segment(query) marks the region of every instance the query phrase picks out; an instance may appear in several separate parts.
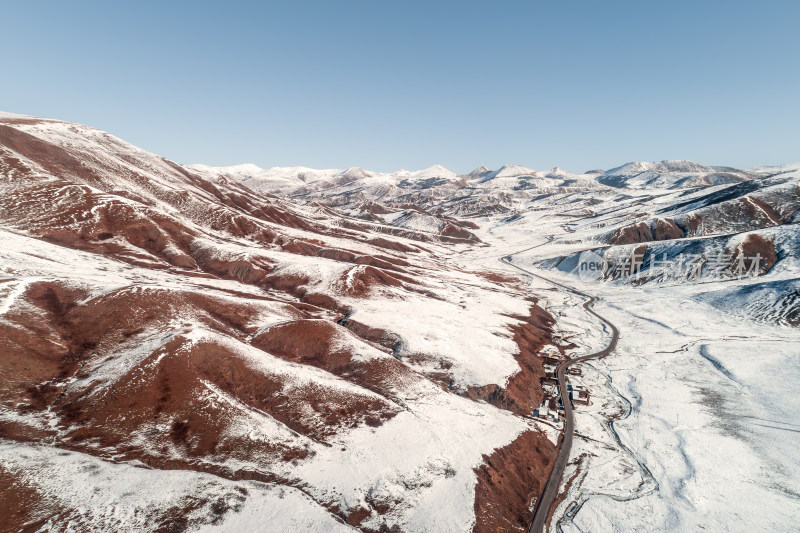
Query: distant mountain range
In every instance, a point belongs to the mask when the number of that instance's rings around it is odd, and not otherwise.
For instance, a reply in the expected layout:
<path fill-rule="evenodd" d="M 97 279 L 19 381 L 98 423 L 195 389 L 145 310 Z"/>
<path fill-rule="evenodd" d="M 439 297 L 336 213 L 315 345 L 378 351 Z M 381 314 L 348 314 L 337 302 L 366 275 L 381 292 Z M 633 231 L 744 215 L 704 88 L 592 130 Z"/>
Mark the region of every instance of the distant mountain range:
<path fill-rule="evenodd" d="M 305 193 L 355 183 L 365 186 L 381 183 L 407 188 L 429 188 L 455 184 L 464 188 L 505 188 L 509 189 L 575 187 L 590 188 L 604 185 L 617 188 L 654 189 L 676 189 L 735 183 L 755 179 L 767 172 L 778 171 L 780 167 L 765 167 L 748 171 L 725 167 L 712 167 L 688 161 L 678 160 L 655 162 L 632 162 L 606 171 L 596 170 L 575 174 L 557 167 L 546 171 L 540 171 L 509 163 L 494 171 L 482 165 L 467 174 L 459 175 L 438 164 L 415 172 L 403 170 L 389 173 L 372 172 L 359 168 L 318 170 L 304 167 L 273 167 L 266 169 L 250 164 L 227 167 L 211 167 L 204 165 L 188 165 L 190 169 L 205 174 L 249 181 L 248 187 L 265 192 L 289 194 Z"/>
<path fill-rule="evenodd" d="M 644 258 L 725 255 L 720 271 L 730 270 L 740 257 L 763 257 L 751 279 L 697 296 L 712 305 L 762 321 L 794 327 L 800 324 L 800 286 L 797 260 L 800 165 L 740 170 L 681 161 L 640 162 L 575 175 L 558 167 L 541 172 L 514 164 L 457 175 L 438 164 L 420 171 L 374 172 L 362 169 L 181 165 L 89 126 L 0 112 L 0 372 L 0 496 L 25 512 L 8 516 L 9 530 L 197 530 L 240 526 L 244 516 L 268 517 L 273 530 L 364 531 L 525 531 L 556 455 L 558 429 L 530 416 L 544 399 L 545 361 L 575 348 L 541 295 L 533 295 L 526 279 L 498 268 L 496 259 L 518 243 L 554 243 L 536 266 L 561 274 L 573 273 L 582 251 L 593 250 L 614 267 L 634 254 Z M 636 278 L 604 273 L 606 282 L 627 286 L 680 284 L 686 281 L 655 267 Z M 700 281 L 712 280 L 708 265 L 699 264 Z"/>

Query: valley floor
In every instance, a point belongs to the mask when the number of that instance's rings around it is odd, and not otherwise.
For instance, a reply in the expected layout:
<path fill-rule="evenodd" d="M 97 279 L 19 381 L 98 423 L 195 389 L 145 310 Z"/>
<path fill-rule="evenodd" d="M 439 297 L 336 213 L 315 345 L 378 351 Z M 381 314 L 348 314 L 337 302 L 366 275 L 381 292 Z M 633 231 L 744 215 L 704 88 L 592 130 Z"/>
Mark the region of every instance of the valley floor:
<path fill-rule="evenodd" d="M 800 382 L 800 336 L 795 328 L 757 324 L 691 299 L 706 288 L 695 285 L 648 288 L 601 282 L 583 282 L 576 276 L 549 270 L 544 275 L 599 297 L 594 309 L 615 324 L 621 332 L 617 350 L 605 359 L 582 364 L 583 376 L 570 378 L 573 384 L 589 387 L 592 405 L 575 408 L 576 433 L 570 461 L 562 483 L 562 494 L 549 531 L 792 531 L 800 518 L 800 452 L 796 445 L 800 424 L 800 402 L 792 384 Z M 541 279 L 531 281 L 532 292 L 548 296 L 545 305 L 565 333 L 576 335 L 574 356 L 596 350 L 609 335 L 598 321 L 584 312 L 578 298 L 555 290 Z M 545 234 L 533 235 L 522 226 L 517 230 L 495 221 L 480 236 L 498 251 L 492 255 L 507 255 L 546 241 Z M 532 270 L 537 259 L 562 254 L 570 246 L 546 244 L 512 258 L 516 264 Z M 466 264 L 490 264 L 484 253 L 467 253 L 460 259 Z"/>

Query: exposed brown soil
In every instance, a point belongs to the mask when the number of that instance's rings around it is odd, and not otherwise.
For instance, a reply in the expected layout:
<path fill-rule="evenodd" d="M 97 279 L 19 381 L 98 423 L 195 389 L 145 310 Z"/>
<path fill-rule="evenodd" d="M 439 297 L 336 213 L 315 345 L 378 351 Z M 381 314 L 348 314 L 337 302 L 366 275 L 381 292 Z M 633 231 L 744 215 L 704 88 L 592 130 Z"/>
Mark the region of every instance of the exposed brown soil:
<path fill-rule="evenodd" d="M 459 220 L 458 223 L 461 226 L 470 229 L 479 229 L 480 227 L 479 225 L 473 222 L 464 220 Z"/>
<path fill-rule="evenodd" d="M 304 293 L 300 299 L 305 303 L 332 311 L 336 313 L 342 313 L 346 312 L 346 306 L 342 305 L 334 298 L 328 294 L 320 293 Z"/>
<path fill-rule="evenodd" d="M 374 343 L 388 350 L 394 350 L 400 344 L 400 337 L 396 334 L 380 328 L 375 328 L 351 319 L 346 319 L 340 323 L 361 338 L 372 343 Z"/>
<path fill-rule="evenodd" d="M 402 252 L 411 253 L 420 251 L 418 249 L 404 244 L 398 241 L 394 241 L 390 240 L 380 237 L 374 237 L 367 240 L 369 244 L 396 251 Z"/>
<path fill-rule="evenodd" d="M 609 243 L 613 245 L 620 245 L 645 242 L 654 240 L 653 234 L 648 224 L 641 222 L 636 224 L 619 229 L 614 232 L 609 239 Z"/>
<path fill-rule="evenodd" d="M 437 241 L 447 243 L 477 243 L 481 241 L 477 237 L 473 235 L 467 238 L 443 234 L 436 235 L 431 233 L 419 232 L 403 228 L 374 224 L 365 221 L 359 225 L 351 220 L 344 219 L 341 223 L 341 227 L 351 229 L 357 229 L 361 231 L 372 231 L 389 235 L 401 237 L 421 242 L 435 242 Z"/>
<path fill-rule="evenodd" d="M 373 215 L 378 214 L 385 214 L 393 212 L 392 210 L 382 204 L 374 202 L 364 202 L 357 206 L 359 210 Z"/>
<path fill-rule="evenodd" d="M 530 309 L 529 317 L 518 317 L 523 322 L 512 327 L 515 341 L 519 347 L 519 354 L 515 357 L 522 370 L 510 378 L 505 388 L 495 384 L 478 387 L 469 387 L 466 394 L 473 399 L 482 399 L 497 407 L 509 410 L 520 415 L 530 416 L 535 408 L 540 405 L 543 398 L 541 382 L 546 375 L 539 357 L 539 352 L 543 346 L 552 342 L 552 327 L 555 320 L 545 310 L 534 304 Z"/>
<path fill-rule="evenodd" d="M 310 452 L 301 441 L 293 445 L 248 438 L 246 434 L 234 435 L 228 430 L 248 409 L 267 414 L 298 433 L 320 441 L 347 428 L 382 421 L 394 415 L 394 406 L 368 395 L 325 388 L 316 383 L 298 384 L 287 389 L 283 375 L 256 369 L 228 348 L 213 342 L 202 342 L 189 345 L 179 338 L 156 351 L 116 382 L 113 388 L 79 395 L 69 393 L 56 404 L 73 423 L 64 439 L 73 445 L 102 434 L 104 446 L 113 446 L 119 452 L 134 452 L 136 456 L 159 456 L 152 452 L 164 445 L 172 445 L 183 451 L 186 457 L 233 457 L 250 461 L 268 468 L 271 463 L 291 461 L 307 457 Z M 149 434 L 147 446 L 141 449 L 127 437 L 132 433 Z M 205 384 L 209 384 L 241 404 L 230 405 Z M 148 431 L 155 424 L 169 427 L 166 431 Z M 148 379 L 141 379 L 144 368 L 152 376 Z M 125 413 L 124 421 L 118 420 L 121 412 Z"/>
<path fill-rule="evenodd" d="M 334 339 L 338 334 L 336 325 L 326 321 L 318 320 L 298 320 L 292 322 L 276 325 L 259 334 L 252 341 L 253 345 L 268 352 L 288 360 L 305 364 L 310 364 L 333 373 L 341 372 L 349 363 L 352 355 L 348 349 L 335 343 Z"/>
<path fill-rule="evenodd" d="M 512 443 L 496 450 L 489 456 L 484 456 L 484 463 L 475 470 L 478 479 L 475 491 L 475 508 L 476 523 L 473 529 L 474 533 L 522 532 L 526 531 L 533 517 L 531 502 L 542 493 L 557 453 L 557 449 L 544 434 L 528 430 L 519 435 Z"/>
<path fill-rule="evenodd" d="M 361 264 L 373 266 L 378 268 L 400 272 L 406 272 L 401 268 L 409 266 L 409 263 L 399 258 L 382 256 L 362 255 L 355 260 L 355 264 Z"/>
<path fill-rule="evenodd" d="M 407 380 L 417 380 L 422 379 L 394 358 L 386 357 L 357 362 L 352 360 L 353 354 L 347 344 L 334 339 L 350 335 L 344 327 L 320 320 L 299 320 L 274 326 L 256 336 L 252 341 L 253 345 L 270 353 L 291 361 L 318 367 L 383 396 L 390 400 L 395 396 L 394 392 L 399 384 Z M 397 414 L 397 407 L 380 402 L 369 406 L 375 411 L 371 416 L 371 425 L 379 424 Z M 380 330 L 366 330 L 356 326 L 366 336 L 381 335 Z"/>
<path fill-rule="evenodd" d="M 183 269 L 200 270 L 221 277 L 258 285 L 271 270 L 272 265 L 265 259 L 228 257 L 208 245 L 197 246 L 198 231 L 157 210 L 153 197 L 170 205 L 183 215 L 201 226 L 239 238 L 245 237 L 265 246 L 277 246 L 289 252 L 358 264 L 368 264 L 385 269 L 396 270 L 409 264 L 397 257 L 371 256 L 330 247 L 322 241 L 310 242 L 284 237 L 272 224 L 321 233 L 347 236 L 342 229 L 323 227 L 295 214 L 280 200 L 259 196 L 239 184 L 228 184 L 225 188 L 210 182 L 167 160 L 160 160 L 164 171 L 183 187 L 167 187 L 134 170 L 126 169 L 122 179 L 116 179 L 120 169 L 107 160 L 89 153 L 68 150 L 6 125 L 0 125 L 0 144 L 34 161 L 58 179 L 37 175 L 10 152 L 0 153 L 0 164 L 14 170 L 15 179 L 0 199 L 6 222 L 22 227 L 52 242 L 78 249 L 114 256 L 140 266 L 157 267 L 154 260 Z M 407 246 L 381 238 L 377 244 L 400 251 L 410 250 Z M 117 156 L 133 167 L 143 164 L 121 151 Z M 126 242 L 141 253 L 122 246 L 120 241 Z M 83 184 L 87 184 L 104 192 L 100 194 Z M 120 201 L 120 196 L 132 201 Z"/>
<path fill-rule="evenodd" d="M 685 221 L 688 228 L 687 232 L 687 236 L 693 236 L 697 235 L 702 223 L 702 217 L 695 213 L 691 213 L 686 217 Z"/>
<path fill-rule="evenodd" d="M 443 222 L 439 236 L 339 217 L 327 208 L 313 214 L 270 195 L 259 195 L 231 180 L 210 181 L 171 161 L 140 153 L 111 136 L 97 132 L 97 145 L 43 140 L 12 125 L 40 122 L 4 120 L 0 128 L 0 171 L 9 177 L 0 196 L 0 216 L 4 226 L 56 245 L 102 256 L 103 264 L 118 264 L 125 286 L 89 281 L 74 282 L 67 271 L 56 281 L 30 281 L 0 322 L 0 405 L 21 414 L 53 416 L 54 428 L 41 424 L 35 415 L 0 423 L 0 438 L 37 442 L 118 460 L 139 460 L 154 468 L 196 470 L 234 480 L 249 479 L 295 486 L 300 482 L 280 476 L 276 467 L 299 462 L 357 426 L 379 427 L 404 409 L 398 393 L 426 379 L 390 355 L 402 340 L 390 331 L 347 319 L 353 299 L 413 292 L 425 298 L 440 298 L 426 288 L 426 279 L 435 276 L 411 255 L 431 252 L 392 237 L 428 242 L 478 242 L 472 224 L 434 214 Z M 541 400 L 540 381 L 544 374 L 535 353 L 550 339 L 550 317 L 537 306 L 513 328 L 521 370 L 504 389 L 494 386 L 470 391 L 470 396 L 525 415 Z M 0 516 L 21 531 L 57 512 L 62 522 L 79 511 L 58 509 L 6 471 L 0 470 Z M 283 253 L 345 263 L 350 268 L 331 288 L 314 287 L 310 277 L 281 270 Z M 189 512 L 208 506 L 212 523 L 231 507 L 198 497 L 151 517 L 153 531 L 181 531 L 189 528 Z M 508 452 L 496 451 L 484 466 L 488 482 L 498 484 L 517 467 Z M 385 514 L 401 502 L 369 502 L 370 509 L 354 509 L 342 519 L 360 525 L 372 510 Z M 518 279 L 487 272 L 486 279 L 502 285 L 517 284 Z M 428 376 L 447 389 L 449 367 L 442 362 L 440 375 Z M 533 482 L 531 469 L 518 474 L 518 492 Z M 517 513 L 515 499 L 502 491 L 496 498 L 512 498 L 508 512 Z M 479 507 L 500 520 L 501 507 Z M 534 443 L 534 437 L 522 435 L 515 444 Z M 172 275 L 176 284 L 155 281 Z M 276 317 L 287 322 L 267 327 Z M 272 423 L 278 428 L 260 435 Z M 378 214 L 380 205 L 365 207 Z"/>
<path fill-rule="evenodd" d="M 687 214 L 678 216 L 675 220 L 668 218 L 660 218 L 645 222 L 641 222 L 617 229 L 606 237 L 608 244 L 617 245 L 676 239 L 687 237 L 712 235 L 746 231 L 786 224 L 800 207 L 796 190 L 787 189 L 778 193 L 764 193 L 739 197 L 701 207 Z"/>
<path fill-rule="evenodd" d="M 16 475 L 0 466 L 0 533 L 30 533 L 41 530 L 51 516 L 59 514 L 63 511 L 58 504 L 45 497 L 33 487 L 25 483 Z"/>
<path fill-rule="evenodd" d="M 748 196 L 747 199 L 751 203 L 756 205 L 769 220 L 772 224 L 779 225 L 783 223 L 784 221 L 781 215 L 768 204 L 762 200 L 758 198 L 752 196 Z M 742 201 L 745 202 L 744 198 Z"/>
<path fill-rule="evenodd" d="M 304 294 L 302 287 L 310 282 L 310 278 L 305 275 L 297 273 L 287 273 L 277 272 L 266 276 L 262 280 L 261 285 L 278 291 L 283 291 L 298 295 Z"/>
<path fill-rule="evenodd" d="M 484 271 L 475 273 L 490 281 L 500 284 L 512 286 L 520 286 L 520 279 L 517 277 L 496 272 L 487 271 Z"/>
<path fill-rule="evenodd" d="M 51 521 L 57 526 L 46 531 L 88 530 L 92 522 L 91 516 L 96 516 L 95 510 L 89 510 L 79 507 L 68 507 L 44 495 L 32 486 L 26 483 L 16 474 L 0 467 L 0 533 L 31 533 L 42 531 Z M 227 494 L 211 497 L 201 494 L 186 496 L 172 507 L 163 509 L 135 509 L 140 519 L 144 513 L 151 525 L 149 531 L 171 533 L 187 531 L 192 526 L 203 524 L 220 524 L 227 513 L 240 511 L 249 492 L 243 487 L 237 487 Z M 197 514 L 192 521 L 189 517 L 191 513 Z M 65 528 L 62 524 L 69 524 L 71 528 Z"/>
<path fill-rule="evenodd" d="M 447 221 L 446 220 L 439 231 L 439 234 L 446 237 L 453 237 L 473 242 L 478 242 L 479 240 L 473 233 L 454 223 Z"/>
<path fill-rule="evenodd" d="M 320 442 L 342 430 L 363 424 L 378 425 L 395 414 L 398 408 L 388 401 L 352 392 L 346 393 L 311 384 L 285 388 L 284 377 L 253 368 L 233 350 L 213 342 L 186 343 L 180 335 L 138 358 L 123 355 L 140 343 L 136 339 L 147 332 L 153 332 L 176 316 L 193 316 L 193 322 L 242 340 L 251 332 L 258 307 L 245 300 L 236 305 L 200 294 L 153 289 L 122 289 L 77 305 L 85 293 L 50 282 L 31 283 L 23 297 L 31 304 L 23 314 L 15 310 L 7 314 L 0 339 L 7 355 L 0 362 L 7 380 L 0 390 L 0 401 L 24 411 L 37 411 L 49 407 L 61 417 L 62 445 L 94 454 L 98 448 L 146 461 L 167 459 L 169 447 L 178 447 L 186 457 L 237 457 L 266 466 L 308 456 L 306 448 L 280 445 L 230 435 L 228 429 L 248 408 L 266 413 L 297 432 Z M 339 359 L 345 362 L 351 357 L 331 350 L 328 335 L 332 335 L 333 323 L 304 320 L 294 339 L 302 339 L 320 327 L 325 334 L 298 348 L 311 350 L 312 355 L 329 357 L 333 372 Z M 36 440 L 46 437 L 39 430 L 18 424 L 5 424 L 0 430 L 7 439 Z M 104 382 L 91 380 L 95 368 L 122 364 L 122 375 L 108 388 Z M 238 407 L 226 406 L 224 401 L 203 402 L 202 397 L 214 397 L 206 382 L 242 404 Z M 383 378 L 364 376 L 371 389 Z M 65 380 L 72 375 L 81 380 L 67 388 Z M 159 425 L 171 428 L 167 432 L 148 429 Z M 349 368 L 354 381 L 359 382 L 358 373 Z M 286 307 L 288 311 L 302 317 L 302 312 Z M 135 439 L 147 433 L 147 442 Z"/>
<path fill-rule="evenodd" d="M 727 250 L 731 255 L 732 263 L 731 267 L 735 268 L 741 258 L 745 268 L 749 271 L 755 267 L 756 255 L 760 256 L 759 266 L 758 271 L 754 274 L 761 275 L 767 273 L 778 260 L 777 252 L 773 243 L 756 234 L 750 234 L 741 245 L 733 250 Z"/>
<path fill-rule="evenodd" d="M 404 283 L 409 284 L 414 283 L 411 279 L 401 275 L 387 272 L 384 270 L 370 266 L 366 266 L 343 274 L 342 281 L 343 292 L 351 296 L 358 297 L 366 297 L 375 287 L 402 287 Z"/>
<path fill-rule="evenodd" d="M 683 232 L 672 219 L 657 219 L 654 224 L 654 230 L 653 232 L 655 240 L 662 240 L 679 239 L 685 237 Z"/>

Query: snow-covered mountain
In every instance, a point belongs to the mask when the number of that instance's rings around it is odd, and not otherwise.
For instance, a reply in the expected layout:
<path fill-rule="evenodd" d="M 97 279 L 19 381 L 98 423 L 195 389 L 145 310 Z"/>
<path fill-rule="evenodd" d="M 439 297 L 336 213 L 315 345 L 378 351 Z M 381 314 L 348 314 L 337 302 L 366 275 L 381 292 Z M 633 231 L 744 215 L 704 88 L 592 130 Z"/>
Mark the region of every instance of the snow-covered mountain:
<path fill-rule="evenodd" d="M 510 263 L 544 277 L 532 279 L 532 287 L 549 289 L 559 295 L 546 297 L 557 324 L 573 323 L 580 356 L 613 343 L 613 354 L 580 366 L 583 375 L 569 378 L 574 391 L 586 386 L 594 399 L 576 408 L 575 429 L 582 437 L 574 441 L 560 485 L 561 499 L 549 510 L 559 520 L 546 531 L 679 531 L 772 529 L 790 531 L 798 517 L 793 495 L 800 487 L 800 459 L 795 440 L 800 418 L 793 406 L 800 375 L 797 364 L 800 353 L 800 279 L 798 213 L 800 206 L 800 171 L 791 167 L 752 169 L 753 178 L 741 182 L 674 189 L 652 186 L 544 196 L 525 204 L 498 221 L 487 219 L 487 229 L 476 233 L 486 242 L 506 246 Z M 582 309 L 588 295 L 596 299 L 593 308 L 607 323 L 599 323 Z M 744 501 L 765 511 L 760 516 L 740 513 Z M 614 343 L 608 322 L 619 334 Z"/>
<path fill-rule="evenodd" d="M 446 259 L 454 247 L 468 248 L 479 241 L 456 222 L 411 211 L 393 224 L 341 215 L 323 205 L 263 194 L 246 186 L 250 181 L 278 180 L 277 193 L 294 179 L 312 187 L 318 181 L 373 178 L 364 171 L 259 170 L 250 165 L 217 169 L 184 167 L 88 126 L 6 114 L 0 121 L 0 336 L 3 383 L 0 387 L 0 493 L 20 513 L 2 518 L 8 528 L 107 530 L 198 528 L 259 529 L 264 515 L 277 530 L 494 530 L 501 522 L 524 523 L 530 515 L 529 497 L 542 489 L 555 448 L 555 431 L 528 418 L 544 395 L 537 382 L 545 375 L 535 351 L 552 341 L 552 318 L 531 300 L 517 278 L 449 266 Z M 454 179 L 440 169 L 404 175 L 403 180 Z M 485 491 L 498 475 L 509 479 L 508 491 Z M 132 487 L 148 487 L 128 498 Z"/>
<path fill-rule="evenodd" d="M 310 200 L 348 210 L 352 215 L 365 203 L 379 202 L 388 209 L 401 210 L 414 206 L 432 216 L 457 217 L 479 216 L 508 211 L 519 203 L 544 194 L 606 189 L 593 174 L 574 174 L 558 168 L 547 171 L 538 171 L 517 165 L 506 165 L 494 171 L 482 166 L 465 175 L 457 175 L 439 164 L 419 171 L 400 170 L 390 173 L 369 172 L 362 169 L 334 170 L 316 170 L 301 168 L 275 168 L 247 174 L 241 177 L 243 185 L 259 192 L 285 195 L 305 200 Z M 209 180 L 234 177 L 228 167 L 215 168 L 191 164 L 190 169 L 203 172 Z"/>
<path fill-rule="evenodd" d="M 648 188 L 673 189 L 737 183 L 750 180 L 758 177 L 753 173 L 727 167 L 707 166 L 684 160 L 675 161 L 647 162 L 632 162 L 604 172 L 598 179 L 599 182 L 615 187 L 643 189 Z"/>
<path fill-rule="evenodd" d="M 468 174 L 458 175 L 439 165 L 415 172 L 402 170 L 391 173 L 368 172 L 362 169 L 334 170 L 316 170 L 298 167 L 269 169 L 256 171 L 247 165 L 242 173 L 236 168 L 215 168 L 193 165 L 188 168 L 201 171 L 210 179 L 239 176 L 246 186 L 256 191 L 297 197 L 349 209 L 351 213 L 365 202 L 379 202 L 388 208 L 404 208 L 412 204 L 435 216 L 465 217 L 480 216 L 511 211 L 520 205 L 542 195 L 595 191 L 600 195 L 612 189 L 657 191 L 693 189 L 749 182 L 781 171 L 774 169 L 744 171 L 728 167 L 712 167 L 688 161 L 662 161 L 658 162 L 632 162 L 607 171 L 592 171 L 581 174 L 575 174 L 557 167 L 546 171 L 539 171 L 519 165 L 507 164 L 493 171 L 482 165 Z"/>
<path fill-rule="evenodd" d="M 608 515 L 642 530 L 709 528 L 687 510 L 706 508 L 715 521 L 735 509 L 725 492 L 737 483 L 706 449 L 745 459 L 752 502 L 769 509 L 775 530 L 791 522 L 792 478 L 774 484 L 753 474 L 776 465 L 792 473 L 793 448 L 780 439 L 768 440 L 751 428 L 728 436 L 735 424 L 722 399 L 741 395 L 746 416 L 780 412 L 744 362 L 719 356 L 728 341 L 763 334 L 781 345 L 763 357 L 786 369 L 787 391 L 796 385 L 789 347 L 800 323 L 800 266 L 797 262 L 800 166 L 762 167 L 746 171 L 679 161 L 629 163 L 611 170 L 575 174 L 560 168 L 540 171 L 513 164 L 459 175 L 437 164 L 420 171 L 374 172 L 360 168 L 318 170 L 302 167 L 180 165 L 88 126 L 0 112 L 0 369 L 0 493 L 11 512 L 2 517 L 10 530 L 262 530 L 267 516 L 270 528 L 283 531 L 527 531 L 562 441 L 554 362 L 591 353 L 609 342 L 610 331 L 585 310 L 583 292 L 600 294 L 598 305 L 620 325 L 620 348 L 569 378 L 593 391 L 577 411 L 575 444 L 549 528 L 593 530 Z M 603 260 L 605 269 L 590 283 L 576 275 L 588 250 Z M 514 264 L 560 281 L 560 286 L 522 274 Z M 643 264 L 635 276 L 623 268 L 633 255 Z M 693 260 L 693 275 L 669 269 Z M 626 513 L 639 499 L 649 512 Z M 689 422 L 672 423 L 673 411 L 685 413 Z M 752 271 L 745 278 L 733 275 L 741 264 Z M 626 431 L 622 412 L 638 425 Z"/>

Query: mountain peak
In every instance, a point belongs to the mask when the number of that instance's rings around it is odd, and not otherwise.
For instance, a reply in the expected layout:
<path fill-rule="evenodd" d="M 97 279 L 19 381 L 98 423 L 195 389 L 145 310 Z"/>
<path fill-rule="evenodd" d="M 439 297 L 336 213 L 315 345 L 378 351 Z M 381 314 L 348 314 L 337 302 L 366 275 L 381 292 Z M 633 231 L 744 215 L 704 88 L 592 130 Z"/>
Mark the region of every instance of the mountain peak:
<path fill-rule="evenodd" d="M 477 167 L 467 175 L 471 176 L 477 176 L 491 171 L 489 168 L 484 165 L 480 165 Z"/>
<path fill-rule="evenodd" d="M 641 161 L 630 162 L 605 172 L 606 175 L 629 175 L 644 172 L 666 173 L 675 172 L 687 173 L 708 172 L 714 171 L 711 167 L 687 160 L 664 160 L 651 162 Z"/>
<path fill-rule="evenodd" d="M 567 177 L 572 176 L 572 173 L 562 168 L 558 167 L 554 167 L 547 173 L 547 177 Z"/>
<path fill-rule="evenodd" d="M 410 173 L 410 177 L 415 178 L 445 178 L 449 179 L 456 178 L 456 174 L 443 166 L 438 164 L 435 164 L 427 168 Z"/>
<path fill-rule="evenodd" d="M 361 179 L 370 177 L 375 174 L 360 167 L 351 167 L 341 172 L 340 176 L 343 177 L 355 179 Z"/>
<path fill-rule="evenodd" d="M 520 165 L 512 164 L 504 164 L 501 168 L 485 177 L 483 181 L 486 181 L 497 178 L 507 178 L 525 176 L 535 175 L 537 171 Z"/>
<path fill-rule="evenodd" d="M 37 118 L 32 116 L 1 111 L 0 112 L 0 120 L 5 119 L 28 119 Z"/>
<path fill-rule="evenodd" d="M 754 175 L 744 171 L 728 167 L 715 167 L 704 165 L 688 160 L 664 160 L 656 162 L 630 162 L 618 167 L 609 170 L 598 176 L 598 181 L 606 185 L 627 188 L 652 188 L 671 189 L 735 183 L 752 179 Z"/>

